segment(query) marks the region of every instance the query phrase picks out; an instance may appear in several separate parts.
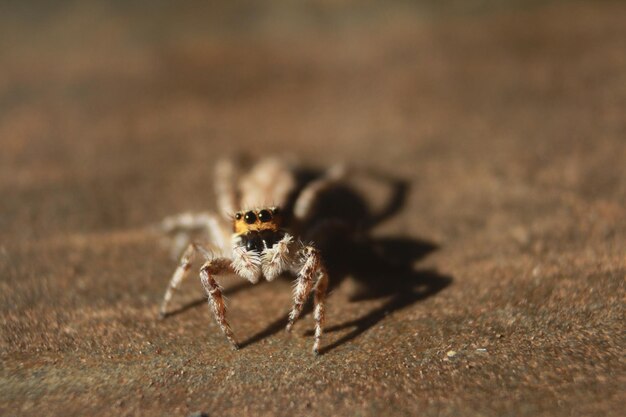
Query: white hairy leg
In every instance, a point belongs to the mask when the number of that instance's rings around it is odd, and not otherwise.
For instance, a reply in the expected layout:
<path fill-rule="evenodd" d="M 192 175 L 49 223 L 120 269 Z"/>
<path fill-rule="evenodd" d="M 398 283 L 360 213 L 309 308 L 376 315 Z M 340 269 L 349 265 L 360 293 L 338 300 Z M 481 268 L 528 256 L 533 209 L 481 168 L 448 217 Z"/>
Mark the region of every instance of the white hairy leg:
<path fill-rule="evenodd" d="M 324 318 L 324 304 L 327 286 L 328 286 L 328 276 L 325 269 L 321 263 L 319 251 L 311 246 L 307 246 L 302 250 L 304 258 L 302 265 L 299 272 L 294 291 L 294 304 L 290 313 L 286 330 L 290 331 L 294 323 L 300 315 L 304 305 L 314 285 L 314 278 L 316 277 L 315 287 L 316 287 L 314 316 L 316 321 L 315 341 L 313 351 L 318 354 Z"/>
<path fill-rule="evenodd" d="M 171 279 L 167 288 L 159 310 L 159 317 L 164 318 L 167 314 L 167 307 L 173 296 L 173 295 L 187 276 L 191 267 L 196 254 L 198 252 L 202 253 L 206 259 L 210 256 L 207 250 L 197 243 L 192 243 L 187 246 L 180 259 L 180 262 Z"/>
<path fill-rule="evenodd" d="M 225 220 L 230 221 L 233 214 L 237 211 L 240 206 L 239 195 L 236 184 L 238 173 L 235 165 L 233 161 L 229 159 L 224 159 L 217 162 L 215 172 L 215 189 L 219 211 L 221 215 Z"/>
<path fill-rule="evenodd" d="M 325 322 L 325 302 L 329 281 L 327 271 L 321 264 L 320 267 L 317 283 L 315 287 L 314 302 L 314 318 L 316 323 L 315 330 L 315 336 L 313 350 L 315 354 L 319 353 L 320 342 L 323 331 L 323 327 Z"/>
<path fill-rule="evenodd" d="M 295 187 L 296 183 L 292 170 L 282 160 L 275 158 L 266 158 L 254 165 L 246 175 L 242 177 L 239 185 L 241 193 L 241 208 L 280 206 L 284 206 Z"/>
<path fill-rule="evenodd" d="M 164 233 L 169 234 L 176 233 L 176 237 L 173 243 L 176 255 L 178 255 L 184 246 L 189 243 L 189 238 L 192 232 L 199 229 L 206 233 L 210 243 L 214 245 L 224 253 L 228 253 L 229 249 L 225 232 L 221 227 L 218 218 L 214 213 L 206 211 L 197 213 L 187 212 L 167 217 L 161 221 L 160 228 Z"/>
<path fill-rule="evenodd" d="M 226 258 L 216 258 L 206 262 L 200 269 L 200 278 L 203 286 L 208 297 L 209 306 L 212 310 L 216 320 L 221 329 L 234 348 L 238 350 L 238 345 L 236 341 L 232 330 L 226 318 L 226 308 L 221 288 L 215 280 L 214 276 L 227 272 L 233 272 L 230 259 Z"/>

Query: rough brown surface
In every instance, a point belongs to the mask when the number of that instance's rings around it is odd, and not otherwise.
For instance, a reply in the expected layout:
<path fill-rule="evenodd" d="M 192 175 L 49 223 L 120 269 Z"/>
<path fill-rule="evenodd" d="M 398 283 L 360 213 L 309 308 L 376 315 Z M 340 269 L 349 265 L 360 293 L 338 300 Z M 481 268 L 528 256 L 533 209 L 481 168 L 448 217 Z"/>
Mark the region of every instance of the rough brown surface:
<path fill-rule="evenodd" d="M 213 416 L 624 416 L 626 380 L 624 358 L 625 274 L 626 274 L 626 4 L 617 2 L 314 2 L 299 6 L 288 2 L 167 5 L 165 2 L 27 4 L 0 5 L 0 415 L 186 415 L 197 410 Z M 310 353 L 312 317 L 302 319 L 291 338 L 276 328 L 290 305 L 290 282 L 243 286 L 230 279 L 230 320 L 244 348 L 235 353 L 229 347 L 203 303 L 198 281 L 191 281 L 176 302 L 189 308 L 163 322 L 156 321 L 157 306 L 175 262 L 144 227 L 183 210 L 214 208 L 211 166 L 219 156 L 241 150 L 254 154 L 292 153 L 312 167 L 339 160 L 401 178 L 411 186 L 401 208 L 370 232 L 402 254 L 417 250 L 413 271 L 360 270 L 356 264 L 354 278 L 337 277 L 329 301 L 325 354 L 315 359 Z M 370 273 L 367 299 L 350 302 L 359 285 L 358 271 Z"/>

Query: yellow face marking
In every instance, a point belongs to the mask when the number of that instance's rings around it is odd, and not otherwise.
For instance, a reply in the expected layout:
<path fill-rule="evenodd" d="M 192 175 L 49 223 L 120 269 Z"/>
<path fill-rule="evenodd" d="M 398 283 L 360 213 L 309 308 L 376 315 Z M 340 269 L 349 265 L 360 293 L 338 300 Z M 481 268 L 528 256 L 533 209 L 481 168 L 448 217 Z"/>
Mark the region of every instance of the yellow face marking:
<path fill-rule="evenodd" d="M 233 222 L 233 229 L 236 234 L 244 234 L 251 231 L 259 231 L 266 230 L 277 231 L 280 227 L 281 216 L 278 207 L 271 207 L 269 208 L 262 208 L 237 212 L 235 215 Z"/>

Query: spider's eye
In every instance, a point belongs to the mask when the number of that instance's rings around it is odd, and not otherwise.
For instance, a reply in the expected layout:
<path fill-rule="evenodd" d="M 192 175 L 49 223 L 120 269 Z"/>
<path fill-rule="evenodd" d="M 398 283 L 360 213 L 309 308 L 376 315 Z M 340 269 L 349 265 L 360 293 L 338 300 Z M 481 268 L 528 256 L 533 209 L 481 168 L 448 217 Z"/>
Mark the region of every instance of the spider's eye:
<path fill-rule="evenodd" d="M 252 224 L 256 222 L 256 216 L 254 212 L 250 211 L 249 211 L 245 213 L 244 219 L 247 224 Z"/>
<path fill-rule="evenodd" d="M 236 213 L 235 215 L 235 219 L 237 220 L 241 220 L 242 216 L 242 214 L 240 213 Z"/>
<path fill-rule="evenodd" d="M 272 214 L 277 215 L 280 211 L 281 210 L 277 207 L 276 207 L 272 209 Z"/>
<path fill-rule="evenodd" d="M 258 215 L 260 221 L 263 222 L 267 222 L 271 220 L 272 219 L 272 215 L 269 210 L 264 210 L 266 209 L 262 210 L 261 210 Z"/>

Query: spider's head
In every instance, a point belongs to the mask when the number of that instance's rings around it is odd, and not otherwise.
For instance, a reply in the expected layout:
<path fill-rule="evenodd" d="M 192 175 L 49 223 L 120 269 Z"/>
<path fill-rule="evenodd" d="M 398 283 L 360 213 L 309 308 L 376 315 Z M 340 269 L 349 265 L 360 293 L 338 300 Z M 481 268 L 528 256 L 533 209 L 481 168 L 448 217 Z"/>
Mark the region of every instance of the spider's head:
<path fill-rule="evenodd" d="M 263 231 L 265 230 L 276 231 L 280 229 L 280 221 L 281 219 L 279 207 L 270 207 L 268 208 L 262 208 L 237 212 L 234 217 L 233 224 L 235 234 L 245 234 L 251 231 Z"/>

